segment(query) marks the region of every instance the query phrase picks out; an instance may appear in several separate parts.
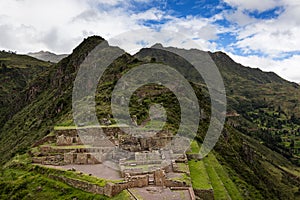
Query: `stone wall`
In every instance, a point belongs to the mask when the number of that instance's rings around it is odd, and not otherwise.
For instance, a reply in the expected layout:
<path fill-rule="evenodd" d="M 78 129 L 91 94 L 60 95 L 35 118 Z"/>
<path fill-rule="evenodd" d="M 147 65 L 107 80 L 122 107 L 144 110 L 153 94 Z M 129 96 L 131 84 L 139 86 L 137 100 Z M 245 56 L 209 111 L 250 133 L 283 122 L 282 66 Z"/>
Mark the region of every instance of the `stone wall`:
<path fill-rule="evenodd" d="M 99 153 L 65 153 L 64 156 L 64 163 L 67 164 L 97 164 L 102 163 L 103 159 L 103 155 Z"/>
<path fill-rule="evenodd" d="M 108 144 L 103 144 L 103 140 L 106 139 L 106 143 L 110 141 L 110 145 L 119 145 L 122 149 L 127 150 L 132 152 L 158 150 L 161 148 L 166 147 L 172 140 L 174 136 L 165 135 L 142 138 L 138 137 L 134 137 L 133 135 L 129 134 L 130 130 L 127 126 L 122 128 L 125 129 L 126 133 L 118 127 L 107 127 L 78 127 L 77 129 L 73 128 L 69 129 L 56 129 L 55 132 L 57 139 L 57 145 L 61 146 L 80 145 L 83 143 L 88 144 L 100 146 L 109 146 Z M 80 134 L 79 136 L 78 130 L 80 130 Z"/>
<path fill-rule="evenodd" d="M 96 194 L 103 194 L 107 193 L 107 196 L 110 196 L 110 193 L 105 191 L 105 187 L 101 187 L 95 184 L 79 180 L 65 177 L 61 176 L 51 175 L 49 175 L 49 178 L 59 181 L 60 181 L 69 185 L 75 188 L 76 188 L 89 192 Z"/>
<path fill-rule="evenodd" d="M 56 129 L 55 132 L 56 136 L 60 136 L 62 135 L 70 137 L 74 137 L 78 136 L 78 130 L 80 130 L 80 133 L 83 135 L 93 136 L 97 137 L 101 137 L 108 136 L 108 137 L 112 136 L 116 138 L 117 138 L 120 136 L 125 134 L 125 132 L 119 128 L 118 127 L 100 126 L 102 127 L 82 127 L 66 129 Z M 129 128 L 125 127 L 121 128 L 124 129 L 127 133 L 129 132 Z"/>
<path fill-rule="evenodd" d="M 89 192 L 96 194 L 103 194 L 109 197 L 112 197 L 116 195 L 125 189 L 137 187 L 143 187 L 148 186 L 148 176 L 145 176 L 133 177 L 129 180 L 125 182 L 119 183 L 113 183 L 109 182 L 104 186 L 102 187 L 98 185 L 84 181 L 61 176 L 53 175 L 52 174 L 48 177 L 55 180 L 63 182 L 75 188 L 76 188 Z"/>
<path fill-rule="evenodd" d="M 173 138 L 174 137 L 150 137 L 148 138 L 139 138 L 139 142 L 142 150 L 150 150 L 150 151 L 154 149 L 159 149 L 167 146 L 167 144 L 169 144 Z"/>
<path fill-rule="evenodd" d="M 49 142 L 54 143 L 56 140 L 56 136 L 45 136 L 45 137 L 39 140 L 33 144 L 33 147 L 36 147 Z"/>
<path fill-rule="evenodd" d="M 35 163 L 46 165 L 64 165 L 64 160 L 63 155 L 56 155 L 54 156 L 50 156 L 38 157 L 34 157 L 32 158 L 32 162 Z"/>
<path fill-rule="evenodd" d="M 138 161 L 156 160 L 161 160 L 161 154 L 157 151 L 153 151 L 151 152 L 136 152 L 135 155 L 135 160 Z"/>
<path fill-rule="evenodd" d="M 188 187 L 190 186 L 185 183 L 181 181 L 178 181 L 169 179 L 165 179 L 163 183 L 163 186 L 168 187 Z"/>
<path fill-rule="evenodd" d="M 192 187 L 189 187 L 188 191 L 189 190 L 190 197 L 191 195 L 191 200 L 196 200 L 196 197 L 194 191 Z"/>
<path fill-rule="evenodd" d="M 56 139 L 56 145 L 59 146 L 69 146 L 74 144 L 77 145 L 81 145 L 82 143 L 79 137 L 78 136 L 72 137 L 74 136 L 65 136 L 63 133 L 62 135 L 58 135 Z"/>
<path fill-rule="evenodd" d="M 103 194 L 107 196 L 112 197 L 116 195 L 125 189 L 139 187 L 145 187 L 149 185 L 149 179 L 150 175 L 148 174 L 136 176 L 131 176 L 127 173 L 124 182 L 117 183 L 107 182 L 105 186 L 100 186 L 96 184 L 84 181 L 63 176 L 59 175 L 63 172 L 56 174 L 48 174 L 49 178 L 59 181 L 63 182 L 73 187 L 89 192 L 96 194 Z M 190 187 L 180 181 L 169 180 L 165 178 L 164 170 L 157 170 L 154 174 L 154 185 L 160 186 L 164 186 L 172 188 L 187 188 Z M 198 190 L 197 196 L 202 197 L 209 197 L 212 193 L 213 198 L 213 191 L 202 191 Z M 41 172 L 47 168 L 38 168 Z M 212 198 L 206 198 L 209 200 Z"/>
<path fill-rule="evenodd" d="M 167 146 L 171 141 L 174 138 L 172 137 L 167 136 L 157 137 L 158 136 L 144 138 L 140 138 L 129 135 L 123 135 L 119 137 L 119 144 L 122 149 L 127 150 L 132 152 L 145 151 L 159 150 L 160 149 Z"/>
<path fill-rule="evenodd" d="M 201 154 L 186 154 L 189 161 L 190 160 L 200 160 L 203 158 L 199 155 Z"/>
<path fill-rule="evenodd" d="M 214 193 L 213 189 L 203 190 L 198 189 L 194 189 L 194 191 L 195 195 L 201 199 L 210 200 L 214 200 Z"/>
<path fill-rule="evenodd" d="M 59 130 L 55 130 L 55 135 L 58 136 L 65 135 L 63 136 L 76 137 L 78 135 L 77 130 L 78 129 L 57 129 Z"/>
<path fill-rule="evenodd" d="M 117 127 L 111 127 L 107 126 L 109 127 L 102 127 L 102 129 L 106 136 L 115 136 L 113 137 L 117 138 L 121 135 L 123 135 L 130 132 L 130 131 L 129 127 L 122 127 L 122 129 L 123 129 L 127 132 L 125 133 L 124 131 Z"/>
<path fill-rule="evenodd" d="M 50 146 L 40 146 L 39 149 L 40 151 L 43 155 L 54 154 L 52 153 L 57 154 L 61 154 L 68 153 L 72 151 L 75 151 L 76 149 L 76 147 L 72 148 L 53 148 Z"/>
<path fill-rule="evenodd" d="M 164 186 L 165 184 L 166 176 L 164 171 L 162 170 L 158 170 L 154 172 L 154 185 L 159 186 Z"/>
<path fill-rule="evenodd" d="M 118 183 L 107 183 L 105 187 L 104 188 L 104 194 L 110 197 L 114 196 L 118 194 L 122 191 L 129 188 L 139 187 L 143 187 L 148 186 L 148 177 L 146 174 L 145 176 L 131 177 L 132 178 L 124 182 Z"/>

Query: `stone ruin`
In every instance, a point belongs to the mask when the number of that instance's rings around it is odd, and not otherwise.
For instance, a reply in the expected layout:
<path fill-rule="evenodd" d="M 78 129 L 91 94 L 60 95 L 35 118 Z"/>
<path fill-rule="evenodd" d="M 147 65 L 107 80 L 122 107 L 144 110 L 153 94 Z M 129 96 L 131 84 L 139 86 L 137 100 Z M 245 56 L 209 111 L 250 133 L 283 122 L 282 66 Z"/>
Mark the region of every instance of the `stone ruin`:
<path fill-rule="evenodd" d="M 74 137 L 70 136 L 65 136 L 63 133 L 62 135 L 58 135 L 56 139 L 56 145 L 59 146 L 69 146 L 75 144 L 82 145 L 82 143 L 78 135 Z"/>
<path fill-rule="evenodd" d="M 127 165 L 154 165 L 152 171 L 160 164 L 167 161 L 168 161 L 170 165 L 170 161 L 181 157 L 186 160 L 185 151 L 181 146 L 186 146 L 185 141 L 175 138 L 169 133 L 164 133 L 154 134 L 149 137 L 139 137 L 136 133 L 132 135 L 127 134 L 117 127 L 86 127 L 72 128 L 68 129 L 63 127 L 63 128 L 55 128 L 55 138 L 47 136 L 41 140 L 45 143 L 38 147 L 40 151 L 39 154 L 33 157 L 34 162 L 53 165 L 80 164 L 98 164 L 107 159 L 112 160 L 120 164 L 120 168 L 128 169 Z M 122 158 L 122 155 L 126 156 L 125 162 Z M 126 160 L 133 160 L 133 163 L 127 162 Z M 138 167 L 135 167 L 135 171 L 138 171 Z M 123 130 L 127 128 L 122 126 Z M 49 141 L 45 140 L 49 137 Z M 129 129 L 125 131 L 130 131 Z"/>
<path fill-rule="evenodd" d="M 126 134 L 120 129 L 116 127 L 101 127 L 102 133 L 99 127 L 80 127 L 82 135 L 79 136 L 77 129 L 73 128 L 68 129 L 64 128 L 60 129 L 55 129 L 55 137 L 47 137 L 50 139 L 42 138 L 43 144 L 39 146 L 39 153 L 33 154 L 33 162 L 45 165 L 57 165 L 78 164 L 83 165 L 100 164 L 107 160 L 111 159 L 117 162 L 119 166 L 120 173 L 125 182 L 113 186 L 120 188 L 115 191 L 123 189 L 135 187 L 143 187 L 151 185 L 158 186 L 187 188 L 191 187 L 191 182 L 187 182 L 179 178 L 184 174 L 189 175 L 189 171 L 183 172 L 179 171 L 175 164 L 178 162 L 187 164 L 186 150 L 181 148 L 186 145 L 185 141 L 175 138 L 168 133 L 161 133 L 158 135 L 151 135 L 151 137 L 138 137 L 138 135 L 130 135 Z M 177 178 L 172 177 L 177 175 Z M 118 151 L 122 149 L 125 151 Z"/>

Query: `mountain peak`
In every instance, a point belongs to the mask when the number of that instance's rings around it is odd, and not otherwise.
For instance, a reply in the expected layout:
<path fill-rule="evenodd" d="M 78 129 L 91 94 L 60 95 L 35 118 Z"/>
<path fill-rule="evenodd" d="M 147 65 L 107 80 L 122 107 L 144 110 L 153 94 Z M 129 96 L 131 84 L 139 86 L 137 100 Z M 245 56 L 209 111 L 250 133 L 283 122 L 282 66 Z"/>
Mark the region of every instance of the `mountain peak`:
<path fill-rule="evenodd" d="M 62 54 L 58 55 L 54 53 L 48 51 L 44 51 L 42 50 L 38 52 L 31 52 L 26 55 L 39 59 L 40 60 L 42 60 L 48 62 L 48 61 L 53 63 L 57 63 L 61 60 L 67 56 L 67 54 Z"/>
<path fill-rule="evenodd" d="M 94 35 L 95 36 L 90 36 L 84 39 L 73 51 L 74 54 L 75 52 L 83 50 L 90 51 L 93 49 L 99 44 L 104 41 L 106 41 L 105 39 L 100 36 Z"/>
<path fill-rule="evenodd" d="M 45 50 L 41 50 L 37 52 L 31 52 L 26 55 L 48 62 L 57 63 L 63 59 L 64 58 L 68 56 L 68 54 L 56 54 L 52 52 Z M 93 44 L 98 44 L 103 41 L 104 41 L 104 38 L 94 35 L 96 36 L 91 36 L 84 39 L 83 41 L 78 47 L 73 50 L 73 52 L 86 46 L 92 46 L 91 50 L 92 48 L 93 50 L 94 46 Z M 91 44 L 93 45 L 90 45 Z"/>
<path fill-rule="evenodd" d="M 155 48 L 159 49 L 163 48 L 163 45 L 161 43 L 157 43 L 155 44 L 150 48 Z"/>

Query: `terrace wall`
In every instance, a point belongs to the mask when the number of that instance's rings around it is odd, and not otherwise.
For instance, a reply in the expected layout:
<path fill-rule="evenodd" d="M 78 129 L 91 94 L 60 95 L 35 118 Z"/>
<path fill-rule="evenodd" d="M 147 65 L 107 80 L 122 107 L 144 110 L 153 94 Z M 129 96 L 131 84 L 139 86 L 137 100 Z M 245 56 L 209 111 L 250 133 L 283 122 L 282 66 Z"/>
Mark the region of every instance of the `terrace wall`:
<path fill-rule="evenodd" d="M 214 200 L 214 193 L 213 189 L 204 190 L 200 189 L 194 189 L 194 191 L 195 195 L 201 199 L 210 200 Z"/>

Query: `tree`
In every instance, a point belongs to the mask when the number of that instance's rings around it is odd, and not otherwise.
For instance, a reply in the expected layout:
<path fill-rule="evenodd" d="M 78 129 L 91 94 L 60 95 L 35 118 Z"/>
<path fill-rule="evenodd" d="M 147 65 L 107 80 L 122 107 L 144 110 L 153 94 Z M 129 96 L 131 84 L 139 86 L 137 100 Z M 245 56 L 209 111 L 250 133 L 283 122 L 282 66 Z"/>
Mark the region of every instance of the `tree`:
<path fill-rule="evenodd" d="M 295 147 L 295 143 L 293 139 L 292 141 L 291 139 L 290 148 L 294 148 Z"/>
<path fill-rule="evenodd" d="M 292 114 L 291 119 L 291 121 L 292 123 L 300 125 L 300 119 L 294 114 Z"/>
<path fill-rule="evenodd" d="M 1 68 L 2 66 L 3 71 L 6 71 L 7 67 L 4 63 L 1 63 Z"/>

